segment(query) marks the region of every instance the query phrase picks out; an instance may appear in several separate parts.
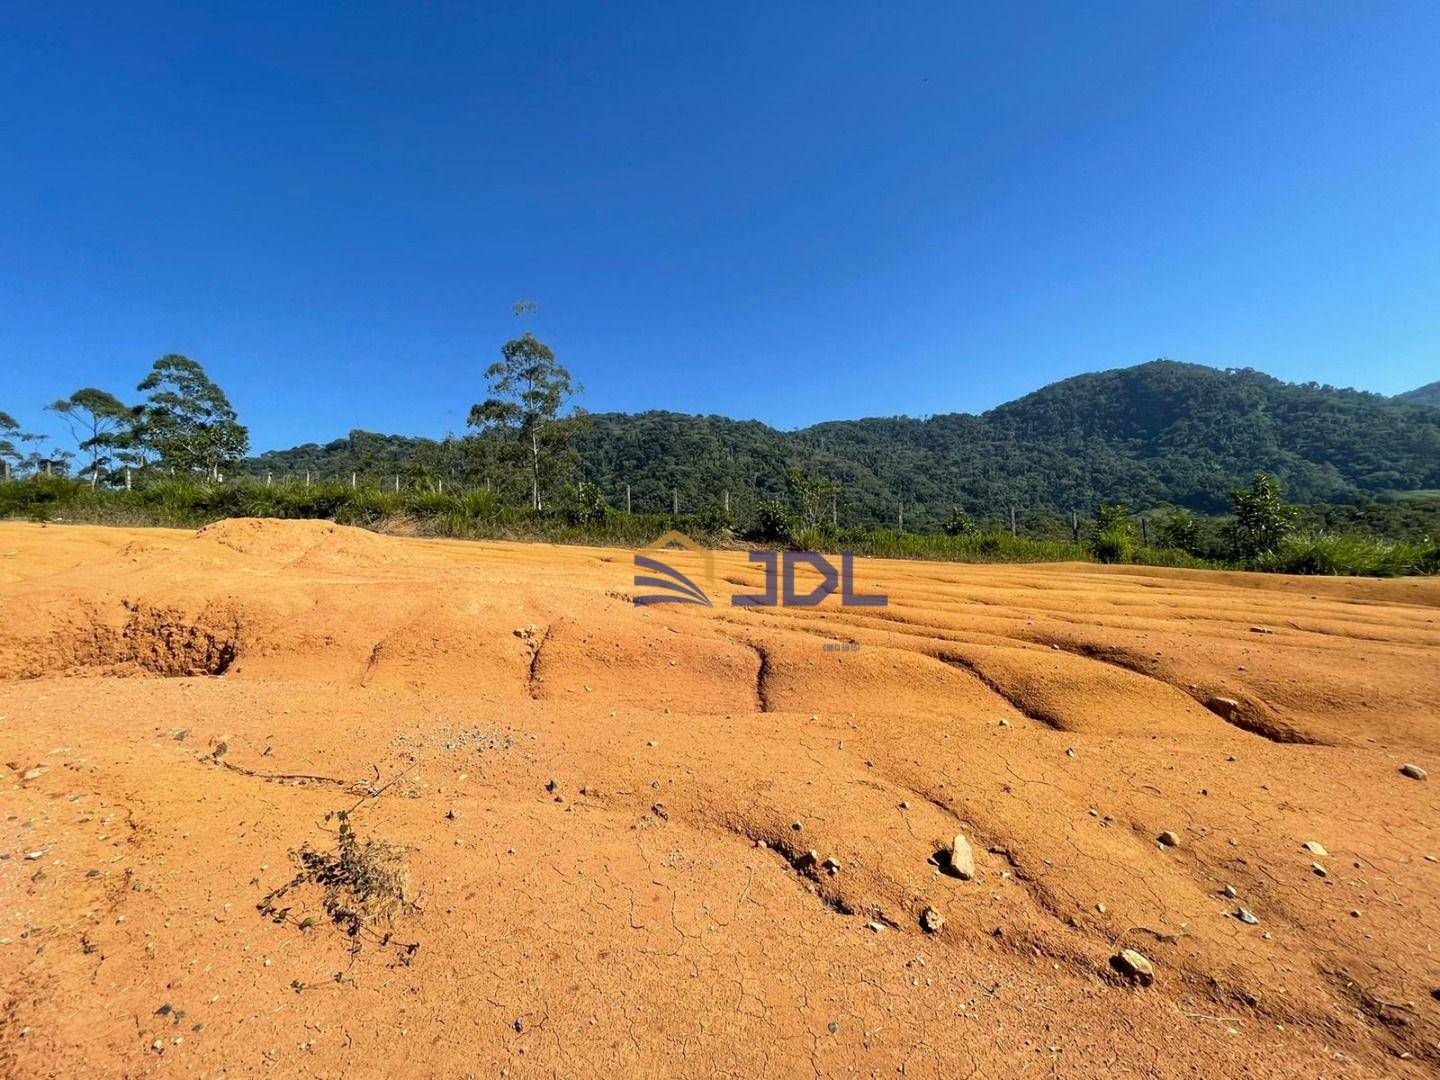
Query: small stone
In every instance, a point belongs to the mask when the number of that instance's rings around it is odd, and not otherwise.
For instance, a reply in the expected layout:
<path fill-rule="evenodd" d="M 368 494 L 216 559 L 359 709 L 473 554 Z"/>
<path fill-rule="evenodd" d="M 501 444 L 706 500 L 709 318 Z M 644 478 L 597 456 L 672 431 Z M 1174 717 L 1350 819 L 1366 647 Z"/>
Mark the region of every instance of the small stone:
<path fill-rule="evenodd" d="M 1317 862 L 1312 862 L 1312 870 L 1317 876 L 1326 877 L 1328 872 L 1324 866 Z"/>
<path fill-rule="evenodd" d="M 1150 960 L 1136 950 L 1126 948 L 1119 953 L 1113 958 L 1113 964 L 1120 972 L 1143 986 L 1148 986 L 1154 982 L 1154 970 Z"/>
<path fill-rule="evenodd" d="M 30 860 L 37 860 L 43 857 L 45 854 L 45 850 L 36 850 L 25 853 L 25 859 Z"/>
<path fill-rule="evenodd" d="M 803 828 L 803 824 L 800 820 L 795 820 L 791 825 L 792 830 L 797 831 L 801 831 Z"/>
<path fill-rule="evenodd" d="M 1323 845 L 1316 841 L 1307 841 L 1302 845 L 1304 849 L 1313 855 L 1319 857 L 1326 857 L 1329 853 Z"/>
<path fill-rule="evenodd" d="M 1238 892 L 1233 885 L 1228 884 L 1224 886 L 1222 891 L 1224 896 L 1231 899 L 1235 899 L 1238 898 Z"/>
<path fill-rule="evenodd" d="M 840 868 L 840 863 L 833 857 L 826 857 L 821 866 L 832 874 L 836 873 Z"/>
<path fill-rule="evenodd" d="M 880 933 L 885 929 L 884 925 L 878 922 L 872 921 L 867 924 L 870 930 L 876 933 Z"/>
<path fill-rule="evenodd" d="M 22 775 L 22 779 L 26 781 L 34 780 L 44 776 L 47 770 L 42 766 L 38 766 L 28 770 Z"/>
<path fill-rule="evenodd" d="M 928 933 L 938 933 L 946 923 L 942 914 L 932 907 L 926 907 L 922 913 L 920 921 L 922 929 Z"/>
<path fill-rule="evenodd" d="M 1099 902 L 1095 904 L 1095 909 L 1098 914 L 1106 914 L 1107 908 L 1103 902 Z"/>
<path fill-rule="evenodd" d="M 1067 748 L 1065 752 L 1067 757 L 1072 758 L 1072 759 L 1076 757 L 1076 751 L 1072 748 Z"/>
<path fill-rule="evenodd" d="M 556 780 L 550 779 L 545 786 L 546 791 L 553 794 L 558 790 L 558 784 Z"/>
<path fill-rule="evenodd" d="M 1163 846 L 1170 847 L 1178 846 L 1180 842 L 1179 838 L 1173 831 L 1167 830 L 1158 835 L 1157 841 Z"/>
<path fill-rule="evenodd" d="M 1426 770 L 1420 766 L 1412 763 L 1405 763 L 1400 769 L 1401 774 L 1409 778 L 1416 780 L 1425 780 L 1428 774 Z"/>
<path fill-rule="evenodd" d="M 1257 625 L 1249 627 L 1249 632 L 1259 634 L 1273 634 L 1273 630 L 1267 627 Z"/>
<path fill-rule="evenodd" d="M 951 873 L 963 880 L 968 881 L 973 879 L 975 875 L 975 869 L 973 853 L 970 845 L 964 836 L 957 834 L 954 838 L 949 855 L 949 868 Z"/>
<path fill-rule="evenodd" d="M 1259 919 L 1248 908 L 1241 906 L 1236 912 L 1236 916 L 1244 923 L 1251 925 L 1255 925 L 1259 923 Z"/>
<path fill-rule="evenodd" d="M 1356 918 L 1361 918 L 1362 912 L 1358 909 L 1352 909 L 1350 913 L 1351 917 Z"/>
<path fill-rule="evenodd" d="M 164 1043 L 162 1039 L 157 1039 L 152 1042 L 151 1047 L 154 1052 L 159 1053 L 164 1053 Z"/>
<path fill-rule="evenodd" d="M 1205 707 L 1214 713 L 1227 720 L 1233 720 L 1240 715 L 1241 709 L 1239 701 L 1232 698 L 1215 696 L 1205 700 Z"/>

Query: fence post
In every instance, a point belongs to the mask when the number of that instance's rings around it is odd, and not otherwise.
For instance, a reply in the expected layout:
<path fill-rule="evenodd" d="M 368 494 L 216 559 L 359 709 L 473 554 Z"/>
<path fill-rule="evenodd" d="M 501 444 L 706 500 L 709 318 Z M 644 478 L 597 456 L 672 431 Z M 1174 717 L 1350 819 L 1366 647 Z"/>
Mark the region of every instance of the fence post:
<path fill-rule="evenodd" d="M 125 487 L 127 492 L 132 490 L 132 480 L 131 467 L 127 465 L 125 471 Z M 7 466 L 7 480 L 8 478 L 8 464 Z"/>
<path fill-rule="evenodd" d="M 898 531 L 904 531 L 904 514 L 903 501 L 899 503 L 898 516 Z"/>
<path fill-rule="evenodd" d="M 1010 531 L 1013 539 L 1017 534 L 1016 511 L 1013 505 L 1010 508 Z"/>
<path fill-rule="evenodd" d="M 628 516 L 631 512 L 631 487 L 628 482 L 625 486 L 626 512 Z"/>
<path fill-rule="evenodd" d="M 397 473 L 394 479 L 394 491 L 398 494 L 400 490 L 400 479 Z"/>
<path fill-rule="evenodd" d="M 351 481 L 351 487 L 353 491 L 356 487 L 357 483 L 357 477 L 356 473 L 352 470 Z"/>
<path fill-rule="evenodd" d="M 1142 546 L 1149 548 L 1148 531 L 1148 521 L 1141 517 Z"/>
<path fill-rule="evenodd" d="M 672 487 L 672 516 L 678 516 L 678 489 Z"/>
<path fill-rule="evenodd" d="M 444 482 L 443 478 L 439 478 L 437 482 L 438 484 L 438 493 L 443 495 L 444 491 Z"/>
<path fill-rule="evenodd" d="M 730 511 L 730 496 L 728 490 L 723 492 L 724 510 L 725 514 L 728 518 Z"/>

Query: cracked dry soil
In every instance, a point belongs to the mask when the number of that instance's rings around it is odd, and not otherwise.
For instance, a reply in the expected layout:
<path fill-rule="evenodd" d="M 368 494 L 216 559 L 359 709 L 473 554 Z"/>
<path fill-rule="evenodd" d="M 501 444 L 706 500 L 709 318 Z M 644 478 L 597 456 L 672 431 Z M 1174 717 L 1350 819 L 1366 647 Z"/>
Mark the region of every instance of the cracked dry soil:
<path fill-rule="evenodd" d="M 397 539 L 317 522 L 232 521 L 192 532 L 0 523 L 0 1074 L 23 1077 L 176 1074 L 533 1076 L 1058 1075 L 1432 1076 L 1440 1065 L 1440 814 L 1434 781 L 1403 776 L 1402 764 L 1440 769 L 1440 582 L 1294 578 L 1096 566 L 981 566 L 857 560 L 860 590 L 889 593 L 887 609 L 633 607 L 628 551 Z M 296 853 L 333 845 L 335 809 L 350 809 L 355 832 L 404 851 L 407 902 L 357 940 L 324 917 L 319 889 L 293 887 L 279 922 L 256 905 L 296 875 Z M 717 553 L 718 598 L 761 581 L 742 553 Z M 972 881 L 942 872 L 957 833 L 975 854 Z M 1149 958 L 1155 980 L 1142 987 L 1113 961 L 1126 948 Z M 675 553 L 676 567 L 701 582 L 701 558 Z"/>

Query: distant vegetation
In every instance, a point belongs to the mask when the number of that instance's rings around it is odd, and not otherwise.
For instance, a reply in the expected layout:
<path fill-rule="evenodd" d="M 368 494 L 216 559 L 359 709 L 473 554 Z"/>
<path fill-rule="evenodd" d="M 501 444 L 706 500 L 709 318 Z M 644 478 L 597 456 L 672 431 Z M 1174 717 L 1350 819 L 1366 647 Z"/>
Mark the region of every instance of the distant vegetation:
<path fill-rule="evenodd" d="M 591 415 L 572 440 L 580 476 L 597 485 L 611 506 L 624 506 L 628 484 L 632 509 L 699 511 L 729 495 L 733 505 L 787 497 L 790 469 L 834 483 L 839 518 L 858 526 L 903 526 L 925 532 L 941 532 L 952 507 L 961 506 L 978 521 L 1007 525 L 1012 506 L 1023 517 L 1083 515 L 1105 501 L 1140 508 L 1168 504 L 1209 515 L 1227 512 L 1227 492 L 1261 471 L 1277 478 L 1292 502 L 1344 504 L 1440 490 L 1440 410 L 1376 395 L 1315 385 L 1291 385 L 1251 370 L 1231 371 L 1158 360 L 1135 367 L 1066 379 L 980 416 L 961 414 L 838 421 L 786 433 L 755 422 L 663 412 Z M 240 465 L 251 476 L 378 477 L 397 472 L 408 482 L 499 484 L 492 458 L 476 437 L 429 440 L 355 432 L 343 440 L 263 454 Z"/>
<path fill-rule="evenodd" d="M 55 446 L 0 411 L 0 516 L 191 526 L 229 516 L 315 517 L 418 535 L 527 538 L 640 545 L 675 527 L 708 543 L 760 543 L 903 557 L 1007 561 L 1078 559 L 1318 573 L 1401 574 L 1435 572 L 1440 528 L 1440 409 L 1327 386 L 1287 384 L 1248 369 L 1228 372 L 1168 361 L 1068 379 L 985 414 L 833 422 L 786 434 L 753 421 L 663 413 L 587 415 L 573 405 L 581 390 L 548 347 L 527 331 L 503 345 L 500 359 L 485 372 L 490 394 L 469 411 L 469 433 L 438 440 L 353 432 L 345 439 L 246 457 L 249 437 L 224 393 L 192 359 L 172 354 L 158 359 L 136 388 L 146 396 L 132 405 L 98 388 L 83 388 L 49 406 L 69 427 L 72 446 Z"/>
<path fill-rule="evenodd" d="M 1423 405 L 1440 408 L 1440 380 L 1396 396 L 1396 400 L 1413 404 Z"/>

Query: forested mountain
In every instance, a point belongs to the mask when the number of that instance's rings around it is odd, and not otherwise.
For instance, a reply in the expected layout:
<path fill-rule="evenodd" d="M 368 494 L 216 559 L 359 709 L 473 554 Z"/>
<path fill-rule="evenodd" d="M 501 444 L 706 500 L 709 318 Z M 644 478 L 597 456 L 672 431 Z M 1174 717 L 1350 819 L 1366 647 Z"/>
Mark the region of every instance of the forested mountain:
<path fill-rule="evenodd" d="M 668 510 L 676 493 L 684 511 L 718 506 L 726 491 L 740 507 L 764 496 L 785 494 L 788 469 L 825 477 L 840 485 L 839 514 L 850 525 L 894 521 L 903 503 L 908 527 L 935 527 L 955 504 L 979 518 L 1004 519 L 1012 505 L 1024 513 L 1086 511 L 1105 500 L 1143 508 L 1166 502 L 1210 513 L 1225 509 L 1227 492 L 1261 469 L 1279 478 L 1290 502 L 1339 503 L 1412 490 L 1440 488 L 1440 411 L 1374 394 L 1313 384 L 1290 384 L 1249 369 L 1227 371 L 1164 360 L 1066 379 L 978 416 L 954 413 L 919 419 L 899 417 L 830 422 L 787 433 L 757 422 L 662 412 L 598 414 L 576 442 L 579 475 L 596 483 L 612 506 L 624 506 L 627 483 L 635 510 Z M 245 472 L 293 475 L 306 468 L 331 479 L 356 470 L 373 479 L 377 474 L 478 476 L 466 439 L 447 443 L 355 432 L 347 440 L 267 454 L 247 462 Z"/>
<path fill-rule="evenodd" d="M 1408 403 L 1432 406 L 1440 408 L 1440 381 L 1436 381 L 1407 392 L 1397 395 L 1395 400 Z"/>

